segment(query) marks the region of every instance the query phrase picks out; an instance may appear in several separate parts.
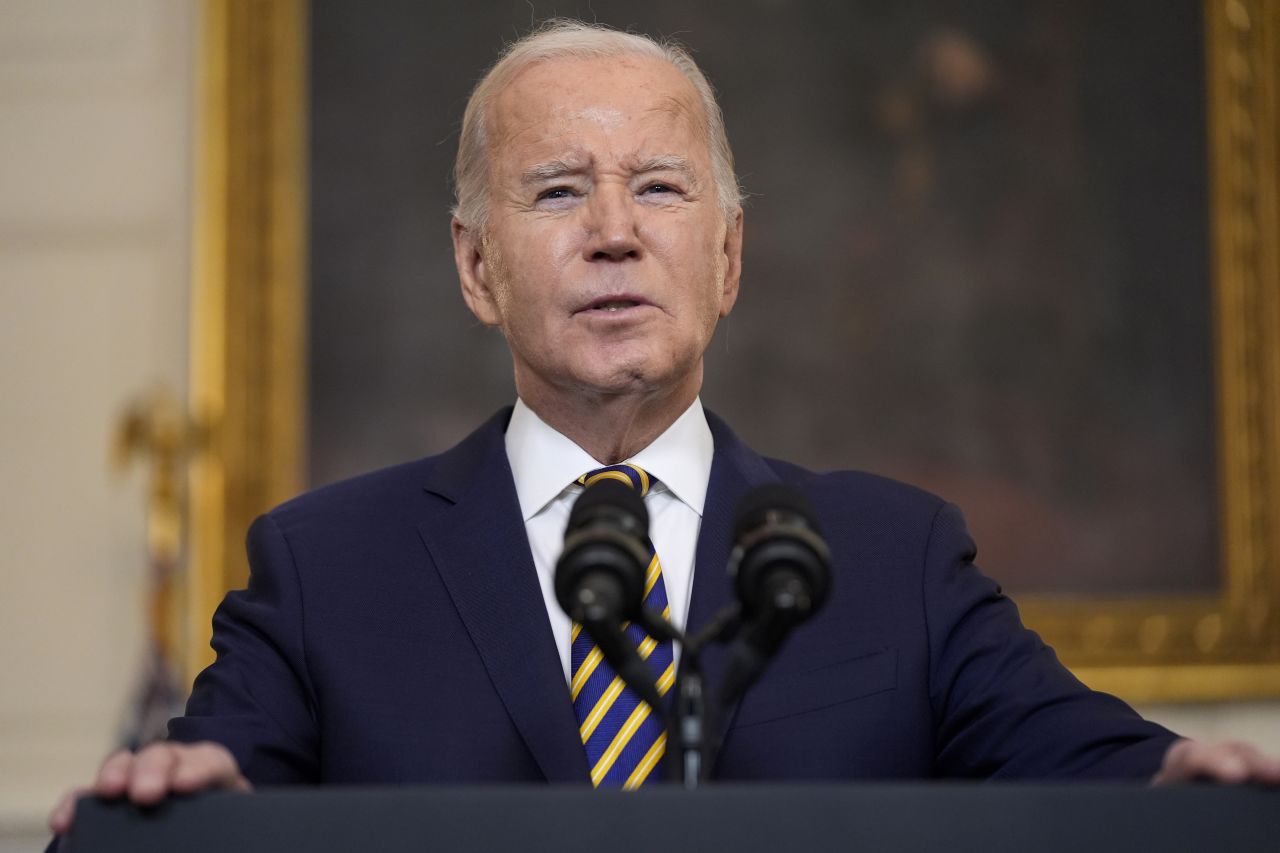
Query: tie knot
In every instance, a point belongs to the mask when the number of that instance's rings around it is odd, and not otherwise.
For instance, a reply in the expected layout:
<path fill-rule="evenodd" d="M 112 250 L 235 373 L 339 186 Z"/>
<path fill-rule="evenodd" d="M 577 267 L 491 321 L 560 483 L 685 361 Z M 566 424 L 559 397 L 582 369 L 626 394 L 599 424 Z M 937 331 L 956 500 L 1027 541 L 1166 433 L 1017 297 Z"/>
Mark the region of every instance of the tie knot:
<path fill-rule="evenodd" d="M 579 478 L 576 483 L 585 486 L 590 486 L 603 479 L 614 479 L 629 485 L 639 493 L 641 497 L 645 497 L 652 486 L 656 482 L 644 469 L 629 463 L 624 463 L 617 465 L 607 466 L 590 471 Z"/>

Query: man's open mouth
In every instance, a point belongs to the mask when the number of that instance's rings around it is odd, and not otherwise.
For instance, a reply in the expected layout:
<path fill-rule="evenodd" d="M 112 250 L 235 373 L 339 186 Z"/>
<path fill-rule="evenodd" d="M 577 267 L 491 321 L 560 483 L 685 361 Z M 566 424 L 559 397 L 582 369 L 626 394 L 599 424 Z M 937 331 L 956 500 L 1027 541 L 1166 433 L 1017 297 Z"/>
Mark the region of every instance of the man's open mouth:
<path fill-rule="evenodd" d="M 623 296 L 610 296 L 590 303 L 580 310 L 586 312 L 616 313 L 628 309 L 644 306 L 649 304 L 641 299 Z"/>

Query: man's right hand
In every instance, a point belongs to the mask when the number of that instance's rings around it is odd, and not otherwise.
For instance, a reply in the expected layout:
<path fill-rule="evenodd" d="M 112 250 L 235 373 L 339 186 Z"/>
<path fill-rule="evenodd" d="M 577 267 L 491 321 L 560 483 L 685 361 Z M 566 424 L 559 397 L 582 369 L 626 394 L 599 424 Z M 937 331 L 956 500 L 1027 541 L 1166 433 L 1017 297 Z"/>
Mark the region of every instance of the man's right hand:
<path fill-rule="evenodd" d="M 191 744 L 156 742 L 135 753 L 125 750 L 116 751 L 104 761 L 91 787 L 71 789 L 63 796 L 50 814 L 49 827 L 55 834 L 62 835 L 71 827 L 77 798 L 87 795 L 114 798 L 125 796 L 137 804 L 146 805 L 157 803 L 171 793 L 189 793 L 215 788 L 242 791 L 252 790 L 249 781 L 242 775 L 233 755 L 220 744 L 209 742 Z"/>

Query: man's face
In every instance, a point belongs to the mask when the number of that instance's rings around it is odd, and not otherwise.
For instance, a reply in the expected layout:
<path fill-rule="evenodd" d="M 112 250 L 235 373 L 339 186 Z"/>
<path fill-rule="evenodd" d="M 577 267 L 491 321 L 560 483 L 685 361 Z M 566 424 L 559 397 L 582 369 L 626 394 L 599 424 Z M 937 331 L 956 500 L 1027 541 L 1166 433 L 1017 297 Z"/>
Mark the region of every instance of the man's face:
<path fill-rule="evenodd" d="M 576 395 L 679 392 L 700 387 L 702 358 L 718 319 L 728 313 L 736 299 L 741 249 L 741 211 L 727 223 L 714 184 L 702 109 L 693 86 L 669 63 L 642 57 L 548 61 L 523 70 L 492 102 L 489 117 L 489 220 L 483 237 L 454 222 L 455 249 L 466 302 L 481 322 L 501 328 L 512 351 L 520 396 L 554 400 Z"/>

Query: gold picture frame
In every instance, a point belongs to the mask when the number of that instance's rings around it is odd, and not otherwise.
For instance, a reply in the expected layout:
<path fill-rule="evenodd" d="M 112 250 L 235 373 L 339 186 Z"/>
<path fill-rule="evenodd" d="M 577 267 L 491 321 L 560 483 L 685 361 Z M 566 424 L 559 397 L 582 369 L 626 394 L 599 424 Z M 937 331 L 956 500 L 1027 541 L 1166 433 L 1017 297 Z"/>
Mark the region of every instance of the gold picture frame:
<path fill-rule="evenodd" d="M 1022 614 L 1085 682 L 1136 702 L 1280 696 L 1280 198 L 1277 194 L 1280 127 L 1280 0 L 1205 0 L 1205 20 L 1213 312 L 1217 404 L 1221 585 L 1214 595 L 1139 599 L 1025 599 Z M 194 417 L 211 427 L 212 447 L 193 467 L 187 665 L 192 674 L 208 661 L 209 616 L 225 590 L 244 584 L 246 571 L 241 542 L 254 515 L 299 490 L 305 437 L 305 87 L 306 3 L 302 0 L 206 0 L 193 297 L 191 398 Z"/>
<path fill-rule="evenodd" d="M 1136 702 L 1280 697 L 1280 198 L 1277 194 L 1280 128 L 1280 3 L 1275 0 L 1209 0 L 1204 5 L 1205 20 L 1212 277 L 1217 419 L 1221 587 L 1213 596 L 1136 600 L 1023 601 L 1024 621 L 1037 629 L 1084 682 Z"/>
<path fill-rule="evenodd" d="M 196 130 L 196 160 L 191 313 L 190 415 L 208 437 L 206 449 L 192 461 L 187 582 L 184 597 L 184 668 L 190 677 L 212 661 L 210 615 L 227 590 L 245 586 L 247 578 L 243 539 L 253 517 L 302 489 L 302 461 L 305 457 L 305 382 L 306 60 L 306 0 L 206 0 L 201 4 Z"/>

